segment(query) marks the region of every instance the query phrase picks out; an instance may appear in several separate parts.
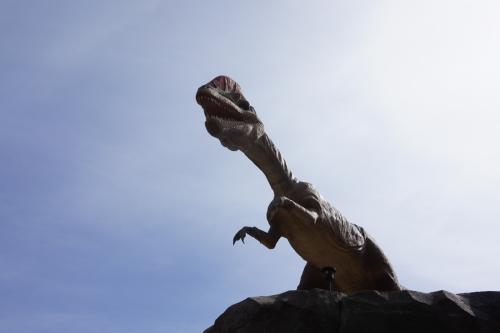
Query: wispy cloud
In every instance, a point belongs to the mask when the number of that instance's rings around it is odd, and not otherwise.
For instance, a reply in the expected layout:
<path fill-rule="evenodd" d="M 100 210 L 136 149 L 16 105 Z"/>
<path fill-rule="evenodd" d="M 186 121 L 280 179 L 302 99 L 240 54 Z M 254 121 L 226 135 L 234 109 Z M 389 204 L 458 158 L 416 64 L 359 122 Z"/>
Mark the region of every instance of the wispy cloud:
<path fill-rule="evenodd" d="M 0 167 L 0 259 L 3 263 L 0 325 L 11 332 L 67 331 L 70 322 L 82 324 L 81 331 L 200 331 L 230 304 L 250 295 L 269 294 L 295 288 L 304 264 L 283 238 L 273 252 L 252 241 L 232 247 L 232 235 L 245 224 L 266 228 L 265 211 L 273 195 L 260 171 L 240 153 L 229 152 L 205 132 L 202 113 L 193 98 L 197 87 L 218 74 L 228 74 L 238 80 L 298 178 L 311 182 L 347 216 L 375 236 L 393 262 L 403 284 L 412 289 L 466 291 L 498 288 L 494 261 L 500 250 L 494 237 L 498 232 L 495 211 L 500 180 L 498 97 L 495 90 L 500 80 L 499 48 L 495 40 L 497 3 L 485 1 L 474 2 L 474 8 L 463 2 L 376 3 L 284 2 L 265 4 L 143 2 L 91 2 L 30 4 L 8 1 L 1 5 L 0 102 L 0 148 L 3 158 Z"/>

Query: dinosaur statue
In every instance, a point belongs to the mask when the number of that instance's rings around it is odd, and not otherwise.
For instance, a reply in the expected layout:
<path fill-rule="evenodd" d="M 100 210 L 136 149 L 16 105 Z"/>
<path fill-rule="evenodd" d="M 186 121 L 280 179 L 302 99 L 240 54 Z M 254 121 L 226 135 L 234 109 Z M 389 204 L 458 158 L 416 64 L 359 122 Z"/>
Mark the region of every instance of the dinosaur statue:
<path fill-rule="evenodd" d="M 267 232 L 254 227 L 245 226 L 234 235 L 233 244 L 240 239 L 243 243 L 246 235 L 253 237 L 269 249 L 273 249 L 281 237 L 286 238 L 294 249 L 306 262 L 297 290 L 306 290 L 316 288 L 329 289 L 321 269 L 328 267 L 336 267 L 334 289 L 350 294 L 363 290 L 378 290 L 385 291 L 402 289 L 388 260 L 371 236 L 366 233 L 362 227 L 349 223 L 343 215 L 323 198 L 311 184 L 297 180 L 292 174 L 280 153 L 266 133 L 263 124 L 235 81 L 226 76 L 219 76 L 197 89 L 196 102 L 203 108 L 206 119 L 205 126 L 209 134 L 218 139 L 223 146 L 233 151 L 240 150 L 264 173 L 274 193 L 274 198 L 267 209 L 267 217 L 270 227 Z"/>

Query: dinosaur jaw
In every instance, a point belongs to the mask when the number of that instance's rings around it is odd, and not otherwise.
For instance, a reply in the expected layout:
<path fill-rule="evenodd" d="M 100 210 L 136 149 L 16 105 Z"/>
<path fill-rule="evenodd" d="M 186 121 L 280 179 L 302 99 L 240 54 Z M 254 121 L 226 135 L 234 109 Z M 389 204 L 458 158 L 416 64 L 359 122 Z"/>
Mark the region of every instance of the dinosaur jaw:
<path fill-rule="evenodd" d="M 232 80 L 226 77 L 217 77 L 217 78 L 199 88 L 196 97 L 197 103 L 203 108 L 206 119 L 205 126 L 209 134 L 219 139 L 224 146 L 231 150 L 240 150 L 247 146 L 259 138 L 263 134 L 264 129 L 253 108 L 249 104 L 240 91 L 238 85 Z M 222 87 L 220 82 L 223 82 Z"/>
<path fill-rule="evenodd" d="M 254 124 L 232 119 L 212 115 L 208 115 L 205 122 L 205 126 L 209 134 L 219 139 L 223 146 L 233 151 L 240 150 L 244 150 L 258 140 L 264 133 L 264 128 L 262 124 Z"/>
<path fill-rule="evenodd" d="M 225 129 L 242 129 L 246 124 L 244 117 L 239 109 L 239 107 L 228 98 L 219 94 L 215 89 L 204 89 L 200 89 L 196 97 L 198 103 L 203 108 L 206 119 L 206 126 L 208 131 L 211 135 L 216 137 Z"/>

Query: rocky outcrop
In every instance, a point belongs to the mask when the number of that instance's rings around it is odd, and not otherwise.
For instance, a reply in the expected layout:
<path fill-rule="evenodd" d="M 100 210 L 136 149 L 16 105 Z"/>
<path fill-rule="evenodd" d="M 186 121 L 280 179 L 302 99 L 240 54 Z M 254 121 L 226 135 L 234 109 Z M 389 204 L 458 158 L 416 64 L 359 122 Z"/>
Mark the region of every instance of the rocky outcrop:
<path fill-rule="evenodd" d="M 418 333 L 473 332 L 500 332 L 500 292 L 479 292 L 463 294 L 455 294 L 445 291 L 438 291 L 431 293 L 424 293 L 410 290 L 386 292 L 370 291 L 362 292 L 349 296 L 337 292 L 315 289 L 308 291 L 289 291 L 278 295 L 249 298 L 228 308 L 205 333 L 216 333 L 297 332 L 334 333 L 368 332 L 372 333 L 379 332 L 389 333 L 393 332 Z"/>

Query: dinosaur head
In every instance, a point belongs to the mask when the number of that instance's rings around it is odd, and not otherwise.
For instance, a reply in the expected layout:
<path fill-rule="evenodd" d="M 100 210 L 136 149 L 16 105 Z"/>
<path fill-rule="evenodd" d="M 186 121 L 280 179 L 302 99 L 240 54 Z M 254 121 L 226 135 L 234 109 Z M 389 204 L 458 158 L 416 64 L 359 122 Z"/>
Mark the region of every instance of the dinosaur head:
<path fill-rule="evenodd" d="M 264 127 L 262 123 L 259 119 L 254 109 L 249 103 L 244 96 L 239 85 L 233 80 L 226 76 L 219 76 L 199 88 L 196 94 L 196 102 L 203 108 L 206 118 L 205 125 L 209 134 L 219 139 L 222 145 L 233 151 L 240 149 L 256 141 L 264 132 Z"/>

